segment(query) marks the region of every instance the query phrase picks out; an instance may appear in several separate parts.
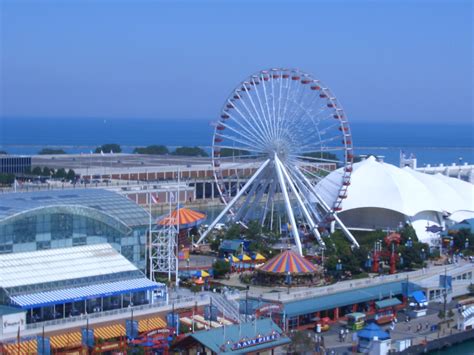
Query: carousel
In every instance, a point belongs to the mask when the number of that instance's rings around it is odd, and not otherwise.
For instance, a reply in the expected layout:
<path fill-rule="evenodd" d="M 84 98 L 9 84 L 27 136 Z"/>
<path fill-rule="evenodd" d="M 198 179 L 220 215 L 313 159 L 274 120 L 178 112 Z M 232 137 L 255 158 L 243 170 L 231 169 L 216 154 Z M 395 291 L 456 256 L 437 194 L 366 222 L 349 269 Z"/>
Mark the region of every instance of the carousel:
<path fill-rule="evenodd" d="M 298 286 L 305 286 L 314 285 L 320 283 L 321 277 L 321 273 L 318 267 L 302 256 L 290 249 L 288 249 L 277 255 L 268 261 L 262 266 L 254 270 L 254 282 L 259 285 L 276 286 L 285 286 L 289 287 Z"/>

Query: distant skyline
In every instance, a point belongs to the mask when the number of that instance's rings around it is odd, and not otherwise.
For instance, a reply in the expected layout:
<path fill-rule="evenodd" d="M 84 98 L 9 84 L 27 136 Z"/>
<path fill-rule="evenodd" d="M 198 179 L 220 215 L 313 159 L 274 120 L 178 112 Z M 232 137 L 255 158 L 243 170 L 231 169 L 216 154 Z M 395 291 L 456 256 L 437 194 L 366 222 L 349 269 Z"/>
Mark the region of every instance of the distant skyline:
<path fill-rule="evenodd" d="M 212 120 L 216 118 L 226 97 L 239 82 L 260 69 L 276 67 L 297 67 L 321 79 L 335 92 L 351 119 L 360 122 L 410 122 L 445 123 L 454 122 L 473 123 L 473 3 L 468 0 L 309 1 L 191 0 L 162 1 L 142 0 L 46 0 L 40 1 L 0 0 L 0 117 L 60 117 L 69 118 L 94 117 L 106 119 L 123 118 L 187 118 Z"/>

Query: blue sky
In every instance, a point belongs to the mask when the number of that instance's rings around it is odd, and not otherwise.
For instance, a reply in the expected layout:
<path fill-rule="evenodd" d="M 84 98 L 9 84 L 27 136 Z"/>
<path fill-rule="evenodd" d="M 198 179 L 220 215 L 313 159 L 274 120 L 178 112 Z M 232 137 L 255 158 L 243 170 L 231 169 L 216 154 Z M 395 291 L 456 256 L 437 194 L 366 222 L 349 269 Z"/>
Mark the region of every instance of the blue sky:
<path fill-rule="evenodd" d="M 256 1 L 236 0 L 216 1 L 86 0 L 42 1 L 0 0 L 1 8 L 0 117 L 92 117 L 193 118 L 214 119 L 227 95 L 246 76 L 263 68 L 278 67 L 297 67 L 313 74 L 328 84 L 340 100 L 353 121 L 415 122 L 469 122 L 473 120 L 473 57 L 472 2 L 468 0 L 332 1 Z"/>

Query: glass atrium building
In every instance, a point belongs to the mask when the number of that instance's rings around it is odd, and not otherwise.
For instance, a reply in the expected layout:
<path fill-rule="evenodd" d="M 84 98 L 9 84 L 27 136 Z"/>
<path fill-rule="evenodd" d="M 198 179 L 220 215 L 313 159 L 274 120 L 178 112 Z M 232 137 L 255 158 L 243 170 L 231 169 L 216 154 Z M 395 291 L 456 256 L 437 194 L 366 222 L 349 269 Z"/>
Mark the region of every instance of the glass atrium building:
<path fill-rule="evenodd" d="M 148 228 L 149 220 L 149 213 L 127 198 L 115 192 L 101 189 L 67 189 L 44 191 L 0 194 L 0 254 L 33 251 L 95 244 L 109 243 L 117 250 L 140 269 L 144 270 L 146 266 L 146 232 Z"/>

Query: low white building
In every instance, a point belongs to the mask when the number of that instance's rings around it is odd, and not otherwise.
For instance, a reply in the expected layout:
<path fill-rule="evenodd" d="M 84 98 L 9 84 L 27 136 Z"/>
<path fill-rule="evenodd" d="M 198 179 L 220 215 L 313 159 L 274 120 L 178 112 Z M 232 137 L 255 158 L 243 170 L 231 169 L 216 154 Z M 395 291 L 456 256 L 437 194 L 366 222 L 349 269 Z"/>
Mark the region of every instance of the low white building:
<path fill-rule="evenodd" d="M 435 225 L 444 227 L 446 223 L 457 222 L 465 219 L 474 217 L 474 185 L 455 178 L 450 178 L 440 174 L 430 175 L 419 172 L 408 167 L 402 168 L 377 160 L 373 156 L 353 165 L 353 170 L 347 196 L 343 201 L 338 215 L 349 229 L 393 229 L 408 222 L 414 227 L 420 240 L 428 243 L 435 244 L 439 238 L 437 234 L 427 231 L 426 227 Z M 342 168 L 332 172 L 321 181 L 317 186 L 319 194 L 329 205 L 333 205 L 338 195 L 343 173 Z"/>

